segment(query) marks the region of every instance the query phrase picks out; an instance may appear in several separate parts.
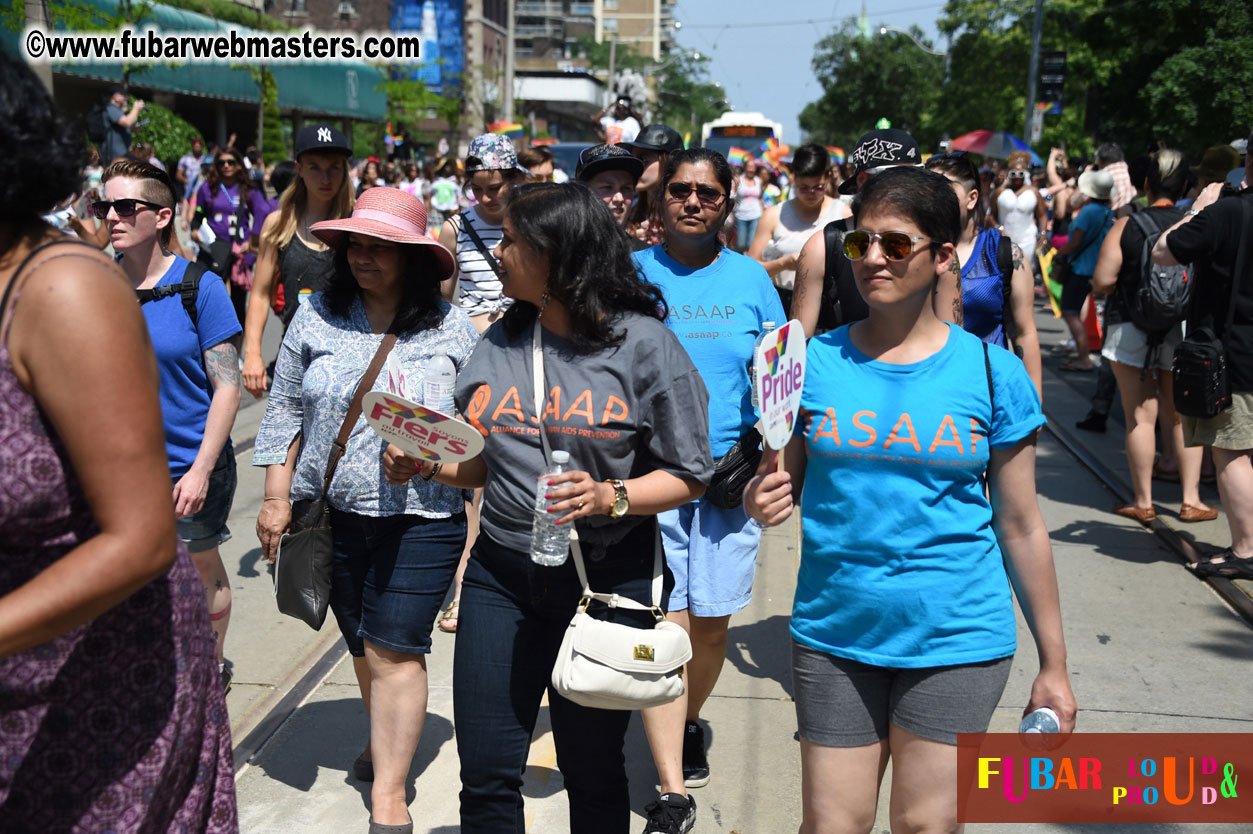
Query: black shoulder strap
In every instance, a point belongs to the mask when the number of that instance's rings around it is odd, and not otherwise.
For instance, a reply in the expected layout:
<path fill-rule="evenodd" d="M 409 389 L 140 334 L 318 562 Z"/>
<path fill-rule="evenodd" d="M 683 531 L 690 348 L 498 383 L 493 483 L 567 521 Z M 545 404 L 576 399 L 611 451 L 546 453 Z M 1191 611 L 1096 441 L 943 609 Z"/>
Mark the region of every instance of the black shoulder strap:
<path fill-rule="evenodd" d="M 1018 334 L 1016 323 L 1013 314 L 1012 304 L 1013 256 L 1013 242 L 1007 235 L 1001 233 L 997 255 L 998 268 L 1001 274 L 1003 303 L 1002 304 L 1002 327 L 1011 348 L 1016 345 Z"/>
<path fill-rule="evenodd" d="M 985 369 L 992 416 L 994 418 L 995 406 L 995 398 L 993 381 L 988 344 L 984 341 L 983 348 L 985 363 Z M 992 426 L 990 417 L 988 429 L 989 437 L 989 443 Z"/>
<path fill-rule="evenodd" d="M 182 282 L 177 285 L 168 285 L 136 290 L 136 294 L 141 305 L 177 294 L 181 295 L 182 303 L 194 327 L 198 330 L 198 320 L 196 304 L 198 293 L 199 283 L 207 271 L 205 266 L 197 262 L 189 262 L 186 268 Z"/>
<path fill-rule="evenodd" d="M 475 229 L 473 224 L 468 216 L 463 216 L 463 226 L 476 248 L 481 254 L 484 260 L 489 266 L 497 277 L 501 277 L 499 267 L 495 258 Z"/>

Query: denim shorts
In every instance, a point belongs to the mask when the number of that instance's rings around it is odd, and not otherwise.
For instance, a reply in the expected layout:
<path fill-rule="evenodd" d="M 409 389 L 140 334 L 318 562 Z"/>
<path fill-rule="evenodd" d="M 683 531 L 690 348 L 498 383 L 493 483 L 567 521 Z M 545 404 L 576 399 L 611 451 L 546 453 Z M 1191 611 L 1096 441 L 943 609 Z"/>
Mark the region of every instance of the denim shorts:
<path fill-rule="evenodd" d="M 334 548 L 330 605 L 352 656 L 363 657 L 365 640 L 383 648 L 409 654 L 429 654 L 433 624 L 451 584 L 465 544 L 467 525 L 464 512 L 447 518 L 426 518 L 414 515 L 371 517 L 331 509 Z"/>
<path fill-rule="evenodd" d="M 890 724 L 930 740 L 955 746 L 958 733 L 985 733 L 1008 680 L 1013 657 L 961 665 L 921 668 L 892 668 L 869 665 L 817 651 L 792 640 L 792 660 L 794 695 L 800 736 L 811 743 L 831 747 L 860 747 L 888 738 Z"/>
<path fill-rule="evenodd" d="M 177 535 L 185 544 L 189 553 L 199 553 L 218 547 L 232 537 L 227 522 L 232 506 L 237 483 L 237 467 L 232 445 L 228 442 L 220 455 L 210 476 L 205 501 L 200 511 L 190 516 L 177 519 Z M 180 478 L 172 478 L 176 484 Z"/>
<path fill-rule="evenodd" d="M 689 610 L 692 615 L 706 617 L 730 615 L 746 607 L 751 599 L 751 592 L 762 528 L 750 519 L 742 508 L 723 509 L 707 501 L 701 500 L 658 514 L 667 564 L 674 576 L 674 588 L 670 596 L 669 611 Z"/>

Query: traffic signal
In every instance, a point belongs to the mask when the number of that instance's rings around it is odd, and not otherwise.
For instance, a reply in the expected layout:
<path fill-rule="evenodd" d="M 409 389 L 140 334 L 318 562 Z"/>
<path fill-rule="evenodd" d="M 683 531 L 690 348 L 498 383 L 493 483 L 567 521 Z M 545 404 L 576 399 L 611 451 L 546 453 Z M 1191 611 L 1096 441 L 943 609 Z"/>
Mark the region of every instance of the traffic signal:
<path fill-rule="evenodd" d="M 1066 52 L 1061 50 L 1042 50 L 1040 54 L 1040 84 L 1039 101 L 1054 104 L 1049 113 L 1060 113 L 1064 100 L 1064 85 L 1066 73 Z"/>

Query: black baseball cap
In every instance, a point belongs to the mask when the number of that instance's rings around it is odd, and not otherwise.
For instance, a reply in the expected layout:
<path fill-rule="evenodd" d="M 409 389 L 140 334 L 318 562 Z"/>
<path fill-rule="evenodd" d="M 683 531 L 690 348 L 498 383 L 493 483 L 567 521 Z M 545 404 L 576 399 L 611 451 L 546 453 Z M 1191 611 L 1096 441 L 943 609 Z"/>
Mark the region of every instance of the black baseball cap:
<path fill-rule="evenodd" d="M 294 155 L 297 161 L 302 154 L 312 151 L 328 153 L 338 153 L 347 156 L 351 156 L 351 146 L 342 132 L 332 126 L 321 124 L 305 126 L 296 136 L 294 144 Z"/>
<path fill-rule="evenodd" d="M 917 143 L 909 133 L 903 130 L 892 128 L 874 130 L 862 136 L 848 160 L 853 166 L 852 176 L 840 183 L 838 191 L 842 194 L 852 194 L 856 192 L 858 176 L 864 171 L 891 165 L 920 165 L 922 160 Z"/>
<path fill-rule="evenodd" d="M 650 124 L 643 128 L 633 141 L 618 143 L 618 147 L 648 150 L 666 153 L 673 153 L 684 148 L 684 143 L 679 133 L 669 126 L 662 124 Z"/>
<path fill-rule="evenodd" d="M 600 144 L 586 148 L 580 153 L 574 177 L 580 181 L 586 182 L 596 175 L 605 171 L 616 170 L 624 171 L 637 180 L 642 174 L 645 164 L 619 145 Z"/>

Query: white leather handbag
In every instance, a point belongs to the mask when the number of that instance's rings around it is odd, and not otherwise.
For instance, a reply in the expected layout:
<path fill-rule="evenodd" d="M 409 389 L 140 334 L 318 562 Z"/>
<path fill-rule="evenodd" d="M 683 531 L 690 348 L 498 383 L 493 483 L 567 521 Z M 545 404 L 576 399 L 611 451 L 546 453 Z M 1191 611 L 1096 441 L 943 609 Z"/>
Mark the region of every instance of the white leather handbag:
<path fill-rule="evenodd" d="M 683 694 L 682 668 L 692 655 L 690 640 L 684 628 L 667 620 L 660 607 L 663 578 L 663 554 L 659 531 L 655 544 L 650 606 L 617 594 L 596 593 L 590 587 L 576 529 L 571 528 L 571 550 L 583 593 L 558 652 L 551 678 L 554 689 L 564 697 L 582 706 L 604 709 L 636 710 L 671 702 Z M 587 611 L 594 600 L 613 608 L 651 612 L 655 621 L 652 629 L 594 619 Z M 534 330 L 532 352 L 536 415 L 543 415 L 543 365 L 541 327 L 537 319 Z M 552 457 L 547 436 L 541 423 L 540 435 L 546 459 Z"/>

